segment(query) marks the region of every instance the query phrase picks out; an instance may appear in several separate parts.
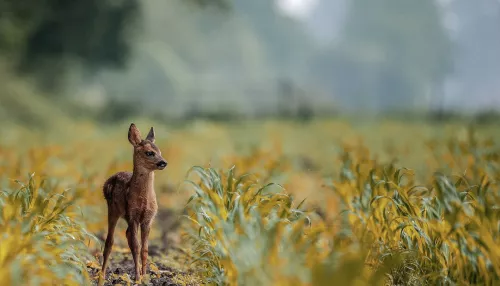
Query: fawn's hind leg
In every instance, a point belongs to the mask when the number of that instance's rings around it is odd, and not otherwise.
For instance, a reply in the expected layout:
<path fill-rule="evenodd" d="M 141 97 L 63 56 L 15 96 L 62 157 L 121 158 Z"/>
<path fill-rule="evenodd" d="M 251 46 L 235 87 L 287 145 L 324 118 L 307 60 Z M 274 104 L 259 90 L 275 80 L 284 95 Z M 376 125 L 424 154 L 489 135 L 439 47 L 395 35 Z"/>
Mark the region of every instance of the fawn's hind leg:
<path fill-rule="evenodd" d="M 103 261 L 102 272 L 103 278 L 105 278 L 108 259 L 111 252 L 114 240 L 114 231 L 117 223 L 119 219 L 119 216 L 115 214 L 110 210 L 108 208 L 108 232 L 103 254 Z"/>

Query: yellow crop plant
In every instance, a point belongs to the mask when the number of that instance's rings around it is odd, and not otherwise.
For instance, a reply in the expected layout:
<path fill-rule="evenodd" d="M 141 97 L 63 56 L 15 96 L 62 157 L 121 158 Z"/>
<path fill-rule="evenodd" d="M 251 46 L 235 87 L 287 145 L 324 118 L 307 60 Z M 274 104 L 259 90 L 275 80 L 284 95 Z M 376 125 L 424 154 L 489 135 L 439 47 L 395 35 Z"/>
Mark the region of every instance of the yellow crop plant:
<path fill-rule="evenodd" d="M 209 281 L 221 285 L 331 285 L 333 280 L 340 285 L 371 285 L 375 283 L 398 285 L 492 285 L 500 283 L 500 191 L 497 181 L 500 176 L 499 154 L 490 141 L 479 142 L 472 136 L 465 141 L 449 141 L 444 157 L 451 160 L 449 166 L 465 161 L 469 170 L 458 176 L 433 173 L 424 184 L 417 184 L 412 171 L 407 169 L 398 169 L 392 164 L 379 164 L 371 158 L 367 148 L 346 146 L 341 157 L 342 164 L 339 175 L 333 180 L 324 196 L 337 198 L 341 201 L 336 209 L 325 208 L 321 212 L 305 210 L 303 201 L 297 204 L 291 195 L 281 188 L 249 174 L 237 176 L 234 168 L 226 172 L 200 167 L 193 168 L 187 181 L 195 191 L 188 204 L 188 235 L 193 243 L 195 261 Z"/>
<path fill-rule="evenodd" d="M 496 126 L 481 126 L 475 131 L 467 131 L 459 124 L 449 124 L 436 127 L 418 123 L 381 122 L 375 127 L 356 126 L 333 120 L 319 120 L 306 124 L 272 121 L 249 123 L 245 125 L 200 122 L 175 129 L 155 123 L 166 137 L 156 139 L 169 165 L 165 171 L 156 175 L 156 188 L 160 212 L 179 214 L 183 211 L 180 228 L 172 231 L 178 242 L 167 247 L 179 249 L 164 257 L 160 246 L 168 219 L 159 218 L 152 229 L 151 247 L 156 253 L 154 262 L 161 266 L 161 259 L 171 259 L 178 264 L 167 269 L 152 265 L 151 277 L 163 275 L 178 284 L 193 285 L 203 280 L 207 285 L 500 285 L 500 141 Z M 102 241 L 106 233 L 106 206 L 102 193 L 102 184 L 106 177 L 117 171 L 132 170 L 131 150 L 123 131 L 129 126 L 98 127 L 90 123 L 74 123 L 72 137 L 62 136 L 60 129 L 41 134 L 14 129 L 0 129 L 0 280 L 2 285 L 91 285 L 100 266 Z M 115 241 L 116 257 L 128 257 L 124 226 L 119 224 Z M 125 276 L 123 270 L 116 277 Z"/>

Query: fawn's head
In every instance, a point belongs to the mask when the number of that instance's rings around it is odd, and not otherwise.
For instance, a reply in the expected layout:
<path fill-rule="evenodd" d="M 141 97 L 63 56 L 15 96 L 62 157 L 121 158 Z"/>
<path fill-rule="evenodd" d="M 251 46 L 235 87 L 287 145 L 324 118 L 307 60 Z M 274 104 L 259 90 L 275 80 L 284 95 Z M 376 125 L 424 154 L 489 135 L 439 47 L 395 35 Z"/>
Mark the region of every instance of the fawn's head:
<path fill-rule="evenodd" d="M 128 133 L 128 138 L 129 142 L 133 145 L 134 149 L 134 165 L 145 169 L 149 171 L 159 170 L 163 170 L 167 165 L 166 160 L 161 156 L 161 152 L 158 147 L 154 144 L 155 140 L 155 134 L 152 126 L 145 140 L 141 139 L 141 135 L 139 130 L 133 122 L 130 126 Z"/>

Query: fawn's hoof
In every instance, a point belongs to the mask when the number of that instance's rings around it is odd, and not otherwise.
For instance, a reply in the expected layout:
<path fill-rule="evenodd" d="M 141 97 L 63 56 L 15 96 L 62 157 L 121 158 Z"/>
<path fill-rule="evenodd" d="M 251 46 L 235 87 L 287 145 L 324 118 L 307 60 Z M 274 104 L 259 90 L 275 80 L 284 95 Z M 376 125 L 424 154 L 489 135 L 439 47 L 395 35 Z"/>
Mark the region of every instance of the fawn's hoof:
<path fill-rule="evenodd" d="M 102 286 L 100 285 L 104 285 L 105 279 L 105 273 L 100 272 L 98 276 L 98 281 L 97 285 Z"/>

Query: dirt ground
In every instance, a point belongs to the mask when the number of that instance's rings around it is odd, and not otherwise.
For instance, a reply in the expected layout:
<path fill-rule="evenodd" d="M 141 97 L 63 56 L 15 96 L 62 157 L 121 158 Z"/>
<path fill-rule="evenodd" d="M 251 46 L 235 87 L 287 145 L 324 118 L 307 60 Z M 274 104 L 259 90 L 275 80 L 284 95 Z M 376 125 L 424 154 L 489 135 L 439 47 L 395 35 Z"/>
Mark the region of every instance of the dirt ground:
<path fill-rule="evenodd" d="M 140 285 L 163 285 L 167 286 L 182 285 L 201 285 L 199 278 L 196 276 L 192 270 L 182 270 L 172 265 L 179 263 L 180 260 L 184 260 L 185 256 L 180 249 L 170 249 L 167 255 L 157 252 L 153 249 L 150 253 L 150 260 L 153 265 L 149 267 L 147 273 L 143 278 Z M 105 285 L 136 285 L 133 281 L 135 277 L 132 255 L 130 253 L 122 252 L 118 253 L 114 252 L 110 258 L 110 264 L 107 270 Z M 88 265 L 88 271 L 93 280 L 92 285 L 97 285 L 98 279 L 97 280 L 100 267 L 94 267 L 98 265 Z"/>
<path fill-rule="evenodd" d="M 149 241 L 149 246 L 148 269 L 140 284 L 134 283 L 135 275 L 132 255 L 127 246 L 114 246 L 110 256 L 109 264 L 104 285 L 163 285 L 167 286 L 182 285 L 199 285 L 203 284 L 200 278 L 190 266 L 190 262 L 189 255 L 182 244 L 182 240 L 179 237 L 179 225 L 172 221 L 173 216 L 170 211 L 165 212 L 160 212 L 158 219 L 163 232 L 162 236 L 157 239 Z M 92 285 L 98 285 L 98 277 L 102 261 L 102 254 L 99 252 L 95 252 L 98 257 L 99 263 L 88 263 L 87 268 L 89 275 L 92 279 Z"/>

